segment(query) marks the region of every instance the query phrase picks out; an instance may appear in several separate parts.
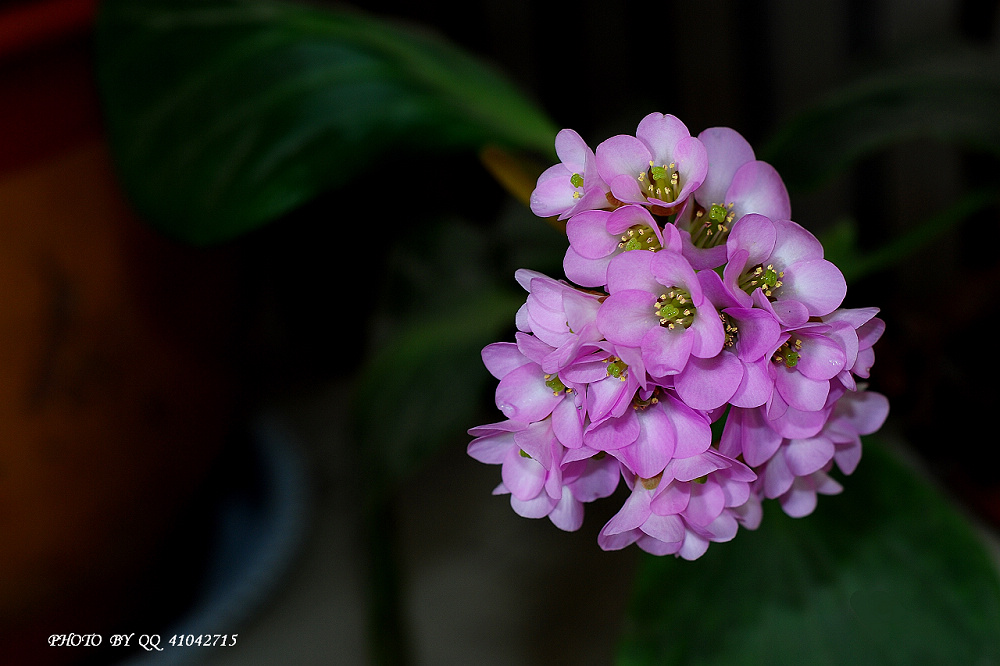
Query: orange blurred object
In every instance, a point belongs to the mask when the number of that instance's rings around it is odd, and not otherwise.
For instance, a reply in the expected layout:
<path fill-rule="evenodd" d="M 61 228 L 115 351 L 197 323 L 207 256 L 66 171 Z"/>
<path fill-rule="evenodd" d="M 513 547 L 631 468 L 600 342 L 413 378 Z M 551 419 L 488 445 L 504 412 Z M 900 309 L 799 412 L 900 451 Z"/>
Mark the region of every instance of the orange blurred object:
<path fill-rule="evenodd" d="M 0 11 L 0 536 L 0 659 L 1 663 L 65 664 L 87 657 L 80 649 L 49 648 L 45 640 L 52 633 L 107 632 L 138 606 L 137 584 L 151 575 L 150 562 L 212 466 L 232 429 L 235 383 L 225 349 L 232 298 L 225 251 L 196 250 L 163 238 L 134 216 L 117 185 L 102 129 L 92 69 L 87 16 L 95 3 L 64 0 Z M 19 41 L 11 30 L 30 24 L 25 15 L 48 20 L 50 27 Z"/>

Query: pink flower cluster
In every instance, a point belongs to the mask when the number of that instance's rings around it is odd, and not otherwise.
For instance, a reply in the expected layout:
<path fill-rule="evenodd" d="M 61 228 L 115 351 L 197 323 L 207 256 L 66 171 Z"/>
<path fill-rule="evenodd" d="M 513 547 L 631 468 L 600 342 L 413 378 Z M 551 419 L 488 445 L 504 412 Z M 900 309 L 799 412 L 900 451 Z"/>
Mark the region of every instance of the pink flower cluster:
<path fill-rule="evenodd" d="M 797 518 L 813 512 L 818 494 L 834 494 L 843 488 L 829 473 L 835 467 L 850 475 L 861 458 L 861 438 L 880 428 L 888 413 L 887 398 L 860 385 L 874 362 L 873 346 L 885 328 L 876 308 L 842 309 L 847 286 L 840 270 L 824 258 L 821 242 L 791 219 L 788 193 L 779 175 L 731 128 L 711 128 L 694 137 L 675 116 L 652 113 L 640 121 L 635 134 L 611 137 L 592 150 L 574 130 L 561 130 L 554 143 L 560 161 L 540 175 L 530 205 L 537 216 L 565 218 L 569 245 L 563 262 L 568 283 L 522 268 L 515 277 L 529 295 L 517 314 L 515 341 L 490 344 L 482 352 L 485 365 L 498 380 L 496 404 L 506 420 L 470 429 L 469 455 L 482 462 L 501 465 L 501 482 L 493 494 L 508 494 L 515 513 L 530 518 L 548 517 L 559 528 L 572 531 L 582 526 L 584 503 L 613 495 L 623 479 L 629 491 L 621 509 L 600 531 L 599 546 L 610 551 L 635 543 L 645 551 L 696 559 L 714 542 L 732 540 L 740 526 L 753 530 L 761 523 L 761 501 L 777 498 L 786 513 Z"/>

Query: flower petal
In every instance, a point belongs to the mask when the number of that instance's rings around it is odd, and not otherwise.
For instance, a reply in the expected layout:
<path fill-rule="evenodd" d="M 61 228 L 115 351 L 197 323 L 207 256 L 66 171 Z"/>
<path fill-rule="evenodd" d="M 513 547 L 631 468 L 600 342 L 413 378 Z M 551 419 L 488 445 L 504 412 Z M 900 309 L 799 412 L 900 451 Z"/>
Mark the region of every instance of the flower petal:
<path fill-rule="evenodd" d="M 743 362 L 744 376 L 738 388 L 729 401 L 733 406 L 749 408 L 763 406 L 771 396 L 774 386 L 773 377 L 769 369 L 770 364 L 767 358 L 752 362 Z"/>
<path fill-rule="evenodd" d="M 606 339 L 617 345 L 637 347 L 641 344 L 643 336 L 653 327 L 659 327 L 654 307 L 656 296 L 648 291 L 636 290 L 624 290 L 612 294 L 605 300 L 597 314 L 596 320 L 599 329 Z"/>
<path fill-rule="evenodd" d="M 549 518 L 555 526 L 565 531 L 577 531 L 582 525 L 584 517 L 584 508 L 582 503 L 574 497 L 568 487 L 563 486 L 562 491 L 562 495 L 558 502 L 548 515 Z"/>
<path fill-rule="evenodd" d="M 601 535 L 609 535 L 620 534 L 639 527 L 651 516 L 650 507 L 651 493 L 643 487 L 641 483 L 636 483 L 631 494 L 625 501 L 622 507 L 605 525 L 601 531 Z"/>
<path fill-rule="evenodd" d="M 610 452 L 630 470 L 641 478 L 652 478 L 661 472 L 674 454 L 676 438 L 676 430 L 664 410 L 658 406 L 652 406 L 636 414 L 641 427 L 639 435 L 631 445 Z"/>
<path fill-rule="evenodd" d="M 806 411 L 818 411 L 824 408 L 829 393 L 830 385 L 829 380 L 813 380 L 800 373 L 779 363 L 775 375 L 775 387 L 790 408 Z"/>
<path fill-rule="evenodd" d="M 537 461 L 521 454 L 521 449 L 512 446 L 508 451 L 501 469 L 501 476 L 504 484 L 514 497 L 522 501 L 527 501 L 533 499 L 541 493 L 546 477 L 545 468 Z"/>
<path fill-rule="evenodd" d="M 737 220 L 730 232 L 727 242 L 727 251 L 730 262 L 736 250 L 746 250 L 749 254 L 739 270 L 746 266 L 753 266 L 762 263 L 770 257 L 774 248 L 777 236 L 774 223 L 768 217 L 758 214 L 747 214 Z"/>
<path fill-rule="evenodd" d="M 540 367 L 531 362 L 510 372 L 501 379 L 497 387 L 495 399 L 497 407 L 509 419 L 526 423 L 542 420 L 549 415 L 562 398 L 562 394 L 556 395 L 552 389 L 545 384 L 546 378 Z"/>
<path fill-rule="evenodd" d="M 682 372 L 675 376 L 675 387 L 679 396 L 686 404 L 695 409 L 704 410 L 714 409 L 726 403 L 735 393 L 743 378 L 743 367 L 736 355 L 728 352 L 723 352 L 713 358 L 703 359 L 692 356 Z"/>
<path fill-rule="evenodd" d="M 741 166 L 735 174 L 725 196 L 725 203 L 734 203 L 733 211 L 737 219 L 749 213 L 761 214 L 773 220 L 790 218 L 790 202 L 787 190 L 778 172 L 768 163 L 761 161 L 752 161 Z"/>
<path fill-rule="evenodd" d="M 738 168 L 755 159 L 754 150 L 741 134 L 728 127 L 712 127 L 699 133 L 698 138 L 705 147 L 708 160 L 708 170 L 706 176 L 694 197 L 706 208 L 713 204 L 727 204 L 726 193 Z"/>
<path fill-rule="evenodd" d="M 684 459 L 704 453 L 711 445 L 712 438 L 711 427 L 707 417 L 690 406 L 668 394 L 660 401 L 661 407 L 673 425 L 676 432 L 676 442 L 673 454 L 675 459 L 679 458 Z"/>
<path fill-rule="evenodd" d="M 612 212 L 603 210 L 590 210 L 578 213 L 567 221 L 566 232 L 570 245 L 582 257 L 589 259 L 598 259 L 606 257 L 618 250 L 618 238 L 607 231 L 607 221 Z"/>
<path fill-rule="evenodd" d="M 580 255 L 570 246 L 566 251 L 563 261 L 563 268 L 567 278 L 576 284 L 585 287 L 604 287 L 607 281 L 606 274 L 608 265 L 614 255 L 610 255 L 601 259 L 586 259 Z"/>
<path fill-rule="evenodd" d="M 629 251 L 616 255 L 608 266 L 608 292 L 613 294 L 619 291 L 632 290 L 646 291 L 657 294 L 662 290 L 662 285 L 655 278 L 651 269 L 652 258 L 661 253 L 655 253 L 644 251 Z"/>
<path fill-rule="evenodd" d="M 678 373 L 685 367 L 690 356 L 694 337 L 685 330 L 677 329 L 672 330 L 662 326 L 656 325 L 649 329 L 641 341 L 642 354 L 647 368 L 651 374 L 661 377 Z"/>
<path fill-rule="evenodd" d="M 691 483 L 691 497 L 687 508 L 684 513 L 684 517 L 693 524 L 700 527 L 708 525 L 721 514 L 725 507 L 725 496 L 720 486 L 710 479 L 704 483 Z"/>
<path fill-rule="evenodd" d="M 652 156 L 651 159 L 658 164 L 668 164 L 676 160 L 674 152 L 678 143 L 691 136 L 688 128 L 681 120 L 672 115 L 653 112 L 644 117 L 639 123 L 636 130 L 636 137 L 648 147 Z"/>
<path fill-rule="evenodd" d="M 840 270 L 832 263 L 824 259 L 811 259 L 797 262 L 785 268 L 778 300 L 793 300 L 804 304 L 811 316 L 822 316 L 828 314 L 840 306 L 846 294 L 846 281 Z"/>
<path fill-rule="evenodd" d="M 598 451 L 612 451 L 630 445 L 638 438 L 641 428 L 637 418 L 632 410 L 627 410 L 623 416 L 618 418 L 610 418 L 596 425 L 592 424 L 585 433 L 584 441 L 587 446 Z"/>
<path fill-rule="evenodd" d="M 557 504 L 558 500 L 551 498 L 547 493 L 541 493 L 535 497 L 527 500 L 522 500 L 513 494 L 511 496 L 511 505 L 514 511 L 522 517 L 529 518 L 541 518 L 546 516 L 554 509 Z"/>
<path fill-rule="evenodd" d="M 663 286 L 670 287 L 677 287 L 687 290 L 695 307 L 700 307 L 704 298 L 700 282 L 690 264 L 680 252 L 664 250 L 653 254 L 649 264 L 649 270 L 658 284 L 652 291 L 661 291 Z"/>
<path fill-rule="evenodd" d="M 807 476 L 823 468 L 833 457 L 835 450 L 833 442 L 824 437 L 812 437 L 814 438 L 788 440 L 785 451 L 785 458 L 789 469 L 795 476 Z"/>
<path fill-rule="evenodd" d="M 657 540 L 667 544 L 680 542 L 685 537 L 685 531 L 683 522 L 679 516 L 675 515 L 661 515 L 651 514 L 643 524 L 640 529 L 646 534 Z"/>
<path fill-rule="evenodd" d="M 628 203 L 644 203 L 645 199 L 638 184 L 637 177 L 648 170 L 649 164 L 653 157 L 646 145 L 637 138 L 629 135 L 618 135 L 605 140 L 597 146 L 596 153 L 597 169 L 602 179 L 609 185 L 614 196 L 621 201 Z"/>
<path fill-rule="evenodd" d="M 518 349 L 516 343 L 506 342 L 497 342 L 486 346 L 480 353 L 485 366 L 495 378 L 502 380 L 511 371 L 530 362 Z"/>

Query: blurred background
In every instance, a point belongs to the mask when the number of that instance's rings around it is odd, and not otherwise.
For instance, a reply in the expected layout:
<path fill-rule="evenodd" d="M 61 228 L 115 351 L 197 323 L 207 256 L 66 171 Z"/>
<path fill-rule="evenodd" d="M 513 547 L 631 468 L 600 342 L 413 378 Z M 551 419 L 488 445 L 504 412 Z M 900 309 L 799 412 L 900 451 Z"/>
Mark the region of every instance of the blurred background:
<path fill-rule="evenodd" d="M 202 246 L 163 232 L 131 198 L 107 128 L 107 89 L 98 75 L 95 23 L 102 4 L 83 0 L 28 0 L 0 5 L 0 431 L 0 663 L 22 664 L 208 663 L 604 664 L 613 661 L 639 554 L 600 552 L 595 536 L 617 507 L 595 504 L 577 534 L 515 516 L 504 497 L 490 496 L 500 471 L 467 458 L 465 428 L 498 420 L 486 371 L 447 356 L 433 360 L 434 377 L 413 363 L 399 382 L 385 344 L 443 303 L 505 288 L 510 320 L 497 339 L 512 339 L 517 267 L 559 275 L 565 237 L 534 216 L 492 177 L 473 150 L 393 150 L 354 176 L 250 231 Z M 857 269 L 845 306 L 878 306 L 887 326 L 870 384 L 893 404 L 886 437 L 900 441 L 976 523 L 991 531 L 1000 525 L 997 434 L 984 426 L 998 403 L 998 357 L 992 354 L 1000 300 L 997 136 L 978 137 L 980 127 L 999 127 L 997 2 L 962 0 L 680 2 L 659 8 L 640 3 L 384 2 L 348 6 L 434 32 L 499 69 L 559 127 L 573 127 L 593 146 L 613 134 L 630 133 L 649 111 L 672 112 L 696 132 L 719 124 L 737 128 L 787 178 L 794 218 L 839 250 L 875 257 L 887 244 L 898 256 Z M 910 134 L 843 164 L 797 172 L 777 158 L 802 155 L 781 142 L 802 115 L 900 71 L 993 81 L 979 96 L 955 97 L 956 114 L 934 131 L 937 106 L 929 102 Z M 50 634 L 113 634 L 239 634 L 238 647 L 147 651 L 47 647 Z M 382 433 L 402 447 L 406 465 L 388 472 L 358 442 Z M 381 421 L 408 421 L 411 409 L 427 409 L 434 442 L 382 427 Z M 922 243 L 891 245 L 913 228 L 926 228 Z M 554 156 L 524 155 L 536 175 Z M 162 73 L 151 67 L 144 85 L 154 88 Z M 432 346 L 446 320 L 420 343 Z"/>

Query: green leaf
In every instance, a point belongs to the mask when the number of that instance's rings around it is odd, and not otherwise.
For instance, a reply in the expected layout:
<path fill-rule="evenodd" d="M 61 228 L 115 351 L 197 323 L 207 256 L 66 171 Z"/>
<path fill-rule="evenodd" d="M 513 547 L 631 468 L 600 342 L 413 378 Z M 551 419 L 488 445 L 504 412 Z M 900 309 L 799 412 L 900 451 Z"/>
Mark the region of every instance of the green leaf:
<path fill-rule="evenodd" d="M 141 214 L 164 231 L 193 243 L 206 244 L 228 239 L 273 220 L 323 192 L 364 174 L 383 182 L 386 200 L 402 197 L 426 200 L 446 184 L 421 170 L 420 151 L 476 150 L 490 143 L 551 154 L 556 129 L 545 115 L 495 70 L 432 34 L 343 9 L 323 9 L 274 0 L 152 0 L 140 2 L 111 0 L 101 3 L 96 34 L 98 75 L 111 145 L 125 188 Z"/>
<path fill-rule="evenodd" d="M 934 139 L 1000 155 L 1000 125 L 995 111 L 1000 107 L 1000 73 L 993 53 L 957 55 L 924 55 L 920 64 L 888 69 L 872 74 L 850 84 L 807 107 L 785 124 L 771 140 L 758 151 L 759 158 L 769 162 L 777 169 L 790 189 L 803 190 L 821 185 L 861 158 L 875 154 L 895 144 L 912 139 Z M 934 156 L 928 155 L 927 181 L 934 182 Z"/>
<path fill-rule="evenodd" d="M 524 301 L 524 293 L 495 289 L 478 294 L 431 319 L 412 322 L 402 327 L 366 364 L 357 383 L 354 412 L 359 442 L 374 465 L 379 481 L 387 486 L 413 469 L 440 446 L 465 432 L 481 407 L 484 390 L 496 381 L 483 366 L 481 351 L 486 345 L 496 341 L 513 325 L 515 312 Z"/>
<path fill-rule="evenodd" d="M 845 480 L 842 495 L 821 497 L 814 515 L 799 519 L 787 518 L 775 501 L 766 502 L 763 523 L 757 531 L 743 531 L 730 543 L 713 544 L 702 558 L 693 562 L 649 556 L 642 561 L 619 653 L 620 664 L 827 665 L 1000 664 L 1000 584 L 995 566 L 977 535 L 946 499 L 886 448 L 869 439 L 859 469 Z"/>
<path fill-rule="evenodd" d="M 838 266 L 849 283 L 903 261 L 914 252 L 929 244 L 971 216 L 978 214 L 997 201 L 998 195 L 997 190 L 991 187 L 974 190 L 926 220 L 894 238 L 875 251 L 862 252 L 856 245 L 856 223 L 852 220 L 843 220 L 834 225 L 822 239 L 826 258 Z"/>

